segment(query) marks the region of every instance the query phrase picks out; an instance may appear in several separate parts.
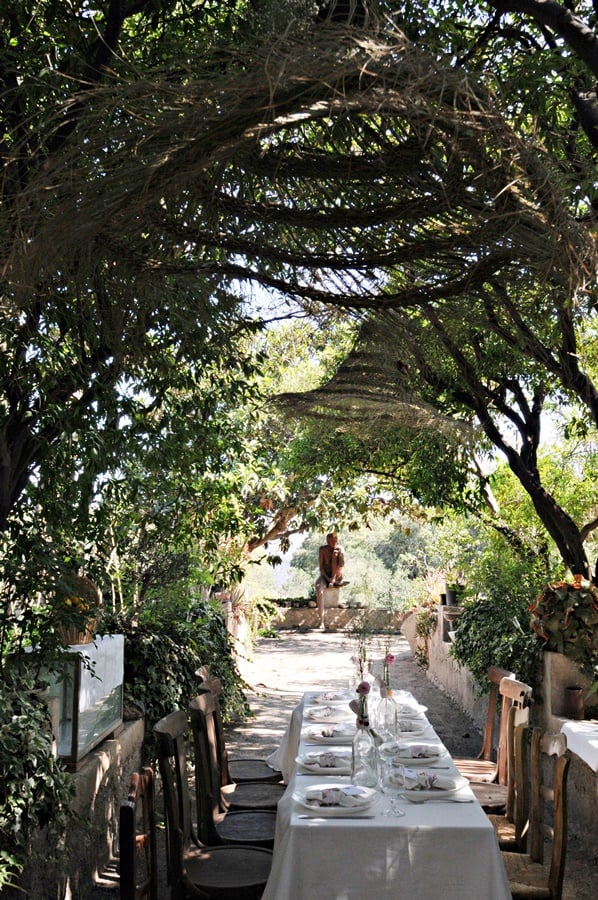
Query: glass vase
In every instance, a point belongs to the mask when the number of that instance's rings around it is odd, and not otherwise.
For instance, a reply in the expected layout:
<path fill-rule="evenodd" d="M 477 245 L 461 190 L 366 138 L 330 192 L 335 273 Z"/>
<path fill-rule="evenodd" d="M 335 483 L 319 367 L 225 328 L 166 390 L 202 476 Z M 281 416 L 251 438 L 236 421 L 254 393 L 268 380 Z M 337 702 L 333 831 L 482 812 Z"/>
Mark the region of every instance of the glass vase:
<path fill-rule="evenodd" d="M 367 787 L 375 787 L 378 782 L 378 759 L 376 743 L 370 728 L 365 698 L 362 698 L 362 704 L 355 735 L 352 744 L 351 783 Z"/>
<path fill-rule="evenodd" d="M 398 707 L 392 696 L 392 692 L 387 689 L 386 696 L 379 701 L 376 712 L 375 727 L 382 741 L 388 741 L 394 739 L 398 736 Z"/>

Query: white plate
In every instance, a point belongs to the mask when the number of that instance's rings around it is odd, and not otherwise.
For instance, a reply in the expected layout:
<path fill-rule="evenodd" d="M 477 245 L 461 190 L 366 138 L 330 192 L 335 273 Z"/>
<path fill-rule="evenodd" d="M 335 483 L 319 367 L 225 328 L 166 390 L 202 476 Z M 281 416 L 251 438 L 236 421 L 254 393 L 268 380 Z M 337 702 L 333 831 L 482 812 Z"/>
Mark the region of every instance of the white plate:
<path fill-rule="evenodd" d="M 424 768 L 426 767 L 447 759 L 448 755 L 447 753 L 442 753 L 434 756 L 418 757 L 413 757 L 393 756 L 392 760 L 392 764 L 397 765 L 406 765 L 417 768 Z"/>
<path fill-rule="evenodd" d="M 309 727 L 306 731 L 306 741 L 311 743 L 328 744 L 350 744 L 355 734 L 356 726 L 351 724 L 336 724 L 332 723 L 327 727 L 323 725 Z M 324 732 L 332 732 L 332 734 L 327 734 Z"/>
<path fill-rule="evenodd" d="M 321 753 L 308 753 L 297 757 L 296 760 L 300 770 L 307 773 L 333 776 L 348 775 L 351 773 L 351 753 L 346 750 L 343 760 L 344 765 L 330 766 L 321 766 L 317 760 Z"/>
<path fill-rule="evenodd" d="M 403 793 L 406 799 L 413 800 L 430 800 L 436 798 L 446 798 L 454 796 L 470 783 L 462 776 L 458 776 L 454 779 L 456 784 L 454 788 L 446 789 L 435 788 L 429 789 L 405 789 Z"/>
<path fill-rule="evenodd" d="M 315 704 L 322 705 L 327 705 L 348 704 L 352 696 L 348 692 L 338 691 L 328 691 L 313 697 L 312 700 Z"/>
<path fill-rule="evenodd" d="M 429 727 L 429 724 L 423 719 L 420 721 L 408 718 L 404 716 L 398 716 L 399 728 L 399 736 L 407 738 L 424 734 Z M 408 727 L 405 728 L 401 727 L 401 723 Z"/>
<path fill-rule="evenodd" d="M 399 718 L 420 718 L 424 716 L 427 711 L 427 707 L 416 702 L 412 703 L 407 703 L 397 702 L 398 714 Z"/>
<path fill-rule="evenodd" d="M 344 709 L 341 707 L 327 706 L 310 708 L 305 711 L 305 718 L 312 722 L 324 723 L 328 722 L 333 723 L 338 723 L 347 721 L 355 714 L 349 709 Z"/>
<path fill-rule="evenodd" d="M 369 809 L 374 802 L 381 796 L 376 789 L 348 784 L 324 783 L 298 789 L 293 793 L 293 799 L 302 807 L 317 817 L 338 817 L 359 816 Z M 362 802 L 354 806 L 320 806 L 309 803 L 306 799 L 306 791 L 311 790 L 327 790 L 336 788 L 357 793 L 362 798 Z"/>

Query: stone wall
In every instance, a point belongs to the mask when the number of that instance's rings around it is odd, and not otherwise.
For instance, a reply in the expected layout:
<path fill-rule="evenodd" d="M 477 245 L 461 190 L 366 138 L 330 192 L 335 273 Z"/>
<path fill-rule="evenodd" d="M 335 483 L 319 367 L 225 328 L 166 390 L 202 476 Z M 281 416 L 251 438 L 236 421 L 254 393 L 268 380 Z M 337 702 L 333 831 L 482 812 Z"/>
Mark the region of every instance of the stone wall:
<path fill-rule="evenodd" d="M 459 665 L 448 653 L 452 642 L 449 632 L 453 630 L 461 610 L 457 607 L 439 606 L 436 609 L 436 626 L 429 639 L 427 650 L 428 661 L 427 676 L 464 711 L 472 718 L 477 728 L 482 731 L 484 727 L 486 714 L 486 697 L 480 695 L 480 691 L 469 670 Z M 415 632 L 418 610 L 414 609 L 407 613 L 401 629 L 408 642 L 413 653 L 424 646 L 422 639 L 417 637 Z"/>
<path fill-rule="evenodd" d="M 486 696 L 478 696 L 477 687 L 470 672 L 448 656 L 451 640 L 448 632 L 456 627 L 455 614 L 449 607 L 438 606 L 436 611 L 437 623 L 428 643 L 428 677 L 472 717 L 478 727 L 483 730 L 486 712 Z M 570 842 L 582 848 L 588 858 L 598 859 L 598 775 L 577 753 L 571 752 L 571 763 L 568 781 L 568 806 Z M 559 732 L 566 721 L 563 715 L 564 687 L 576 683 L 589 687 L 589 680 L 580 675 L 575 664 L 561 654 L 545 653 L 542 683 L 536 693 L 536 701 L 532 706 L 531 724 Z M 412 610 L 406 617 L 401 630 L 414 653 L 424 645 L 415 632 L 417 610 Z M 598 717 L 598 708 L 589 711 Z"/>
<path fill-rule="evenodd" d="M 86 900 L 99 873 L 116 854 L 120 803 L 126 796 L 131 773 L 140 767 L 141 749 L 144 736 L 144 721 L 140 719 L 125 724 L 119 735 L 102 743 L 83 760 L 79 768 L 73 775 L 76 786 L 76 797 L 72 806 L 73 818 L 60 845 L 52 844 L 45 835 L 39 835 L 32 849 L 31 863 L 20 882 L 25 893 L 6 891 L 1 894 L 8 900 L 22 900 L 25 896 L 33 900 Z"/>
<path fill-rule="evenodd" d="M 320 624 L 320 616 L 317 608 L 302 606 L 298 608 L 283 607 L 279 610 L 277 618 L 271 623 L 273 628 L 280 630 L 304 630 L 317 629 Z M 325 609 L 325 624 L 328 629 L 336 631 L 349 630 L 363 618 L 365 612 L 363 608 L 349 607 L 334 607 L 330 606 Z M 367 610 L 367 618 L 368 628 L 374 631 L 390 627 L 398 631 L 401 627 L 405 612 L 395 614 L 389 618 L 387 610 Z"/>

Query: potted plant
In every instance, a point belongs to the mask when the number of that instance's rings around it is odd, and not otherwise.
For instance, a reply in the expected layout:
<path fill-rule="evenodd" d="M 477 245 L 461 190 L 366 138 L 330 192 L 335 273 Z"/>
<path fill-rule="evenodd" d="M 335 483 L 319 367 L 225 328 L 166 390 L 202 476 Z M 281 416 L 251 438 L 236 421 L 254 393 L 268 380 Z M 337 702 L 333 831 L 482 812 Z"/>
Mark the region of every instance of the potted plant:
<path fill-rule="evenodd" d="M 465 592 L 465 586 L 461 581 L 446 581 L 446 606 L 458 606 Z"/>
<path fill-rule="evenodd" d="M 62 642 L 68 645 L 90 643 L 94 638 L 102 607 L 102 599 L 100 591 L 92 581 L 80 573 L 74 573 L 69 575 L 59 583 L 54 600 L 54 608 L 57 630 Z"/>
<path fill-rule="evenodd" d="M 595 682 L 598 668 L 598 587 L 576 575 L 573 582 L 557 582 L 547 585 L 538 595 L 529 608 L 531 616 L 531 627 L 537 637 L 544 645 L 543 649 L 562 654 L 575 662 L 581 672 Z M 595 689 L 594 685 L 589 693 L 593 693 Z"/>

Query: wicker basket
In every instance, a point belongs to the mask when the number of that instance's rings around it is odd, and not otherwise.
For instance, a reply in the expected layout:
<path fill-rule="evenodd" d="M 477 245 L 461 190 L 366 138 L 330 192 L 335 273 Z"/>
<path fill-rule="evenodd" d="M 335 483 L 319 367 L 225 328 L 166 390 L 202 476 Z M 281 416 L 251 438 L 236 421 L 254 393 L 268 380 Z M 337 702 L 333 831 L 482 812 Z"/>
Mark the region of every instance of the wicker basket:
<path fill-rule="evenodd" d="M 70 645 L 77 644 L 87 644 L 93 642 L 96 633 L 98 621 L 97 618 L 89 619 L 84 631 L 74 627 L 68 628 L 64 626 L 59 626 L 58 631 L 60 637 L 63 643 Z"/>
<path fill-rule="evenodd" d="M 75 575 L 68 579 L 69 587 L 67 597 L 80 597 L 84 602 L 84 608 L 88 608 L 90 612 L 96 613 L 102 609 L 102 600 L 101 593 L 95 584 L 85 576 Z M 87 644 L 93 641 L 96 633 L 99 619 L 97 615 L 90 616 L 84 620 L 79 616 L 81 623 L 85 623 L 83 628 L 74 625 L 69 627 L 61 623 L 58 627 L 58 632 L 62 642 L 69 645 L 76 644 Z"/>

